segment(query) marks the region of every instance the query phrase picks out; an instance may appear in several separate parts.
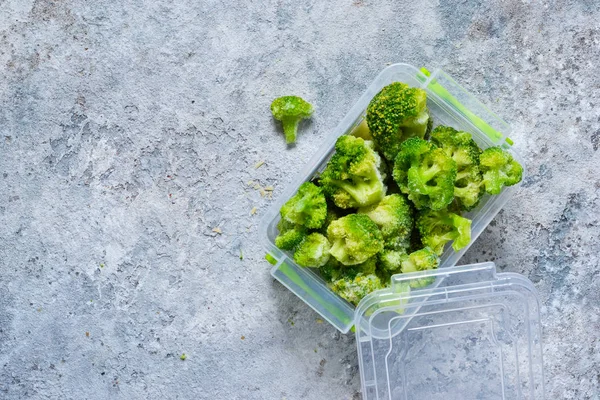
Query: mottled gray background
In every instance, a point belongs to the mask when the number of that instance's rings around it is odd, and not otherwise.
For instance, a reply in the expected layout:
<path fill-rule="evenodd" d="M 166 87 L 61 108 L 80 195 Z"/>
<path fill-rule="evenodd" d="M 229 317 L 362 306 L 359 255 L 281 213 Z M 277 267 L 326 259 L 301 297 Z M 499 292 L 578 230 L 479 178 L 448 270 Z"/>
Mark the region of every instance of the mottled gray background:
<path fill-rule="evenodd" d="M 270 277 L 257 236 L 258 221 L 272 200 L 259 189 L 272 185 L 275 199 L 382 68 L 395 61 L 442 68 L 513 125 L 516 148 L 525 156 L 528 175 L 521 190 L 461 261 L 495 260 L 502 270 L 523 273 L 535 282 L 543 302 L 548 399 L 600 399 L 599 165 L 600 161 L 600 9 L 597 1 L 409 1 L 250 1 L 240 4 L 218 1 L 132 1 L 0 0 L 0 399 L 360 399 L 355 337 L 341 335 Z M 311 122 L 303 126 L 297 147 L 288 149 L 267 108 L 274 96 L 296 93 L 313 102 L 318 110 Z"/>

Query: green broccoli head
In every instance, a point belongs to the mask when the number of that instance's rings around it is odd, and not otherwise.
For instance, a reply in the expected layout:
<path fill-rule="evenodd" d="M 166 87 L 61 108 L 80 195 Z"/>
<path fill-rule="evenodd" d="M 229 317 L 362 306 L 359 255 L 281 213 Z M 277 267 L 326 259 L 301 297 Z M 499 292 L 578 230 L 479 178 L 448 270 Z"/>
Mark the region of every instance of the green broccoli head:
<path fill-rule="evenodd" d="M 343 210 L 339 208 L 331 201 L 327 201 L 327 211 L 325 219 L 319 231 L 320 232 L 325 235 L 327 234 L 327 229 L 330 223 L 346 214 Z"/>
<path fill-rule="evenodd" d="M 482 176 L 479 167 L 479 161 L 481 150 L 472 138 L 471 134 L 446 126 L 437 126 L 431 134 L 431 141 L 439 147 L 450 157 L 456 162 L 457 168 L 457 173 L 454 184 L 454 194 L 455 200 L 461 210 L 470 210 L 477 206 L 483 194 Z"/>
<path fill-rule="evenodd" d="M 454 199 L 459 209 L 462 210 L 468 211 L 476 207 L 484 194 L 482 176 L 478 165 L 474 165 L 469 167 L 464 168 L 457 173 L 454 185 Z"/>
<path fill-rule="evenodd" d="M 329 225 L 327 234 L 331 245 L 330 254 L 340 262 L 345 265 L 356 265 L 364 262 L 383 250 L 384 244 L 383 238 L 381 232 L 377 226 L 368 216 L 361 214 L 351 214 L 334 221 Z"/>
<path fill-rule="evenodd" d="M 404 256 L 401 264 L 402 272 L 405 273 L 437 269 L 439 265 L 440 261 L 439 257 L 433 249 L 426 247 L 408 255 Z M 432 283 L 436 279 L 432 277 L 427 278 L 413 279 L 410 280 L 410 288 L 418 288 L 426 286 Z"/>
<path fill-rule="evenodd" d="M 384 249 L 382 253 L 379 254 L 379 265 L 380 269 L 388 273 L 392 274 L 401 272 L 401 264 L 404 258 L 408 253 L 404 250 L 398 250 Z"/>
<path fill-rule="evenodd" d="M 386 86 L 377 94 L 373 98 L 369 104 L 366 115 L 367 123 L 375 142 L 381 150 L 386 159 L 393 161 L 400 149 L 401 142 L 412 137 L 424 138 L 429 126 L 429 112 L 427 108 L 426 93 L 423 89 L 410 87 L 405 83 L 395 82 Z"/>
<path fill-rule="evenodd" d="M 453 241 L 452 246 L 455 252 L 465 247 L 470 243 L 471 237 L 471 220 L 464 218 L 457 214 L 444 210 L 432 211 L 434 210 L 428 210 L 423 212 L 418 216 L 416 224 L 420 234 L 422 244 L 428 246 L 440 255 L 443 253 L 444 247 L 449 241 Z"/>
<path fill-rule="evenodd" d="M 499 147 L 489 147 L 480 156 L 480 167 L 483 174 L 483 182 L 487 193 L 494 194 L 499 194 L 504 186 L 511 186 L 520 182 L 522 178 L 523 169 L 521 165 L 513 158 L 511 154 Z"/>
<path fill-rule="evenodd" d="M 400 249 L 404 249 L 408 247 L 410 242 L 410 237 L 413 227 L 413 213 L 412 208 L 407 199 L 401 194 L 392 194 L 386 196 L 377 204 L 366 207 L 360 208 L 358 212 L 366 215 L 378 225 L 382 233 L 385 243 L 385 248 Z"/>
<path fill-rule="evenodd" d="M 344 135 L 337 139 L 335 147 L 335 152 L 319 179 L 324 191 L 338 207 L 345 209 L 365 206 L 376 203 L 382 199 L 385 195 L 386 188 L 384 184 L 385 175 L 382 170 L 383 166 L 380 156 L 373 150 L 373 143 L 356 137 Z"/>
<path fill-rule="evenodd" d="M 344 266 L 338 261 L 333 257 L 329 257 L 328 261 L 323 265 L 319 267 L 319 273 L 323 279 L 329 282 L 339 279 L 342 275 L 341 270 Z"/>
<path fill-rule="evenodd" d="M 353 304 L 356 305 L 368 294 L 376 290 L 382 289 L 384 287 L 380 279 L 375 274 L 367 274 L 367 275 L 360 273 L 353 278 L 345 277 L 334 281 L 331 285 L 331 289 L 341 297 Z"/>
<path fill-rule="evenodd" d="M 301 98 L 297 96 L 283 96 L 275 99 L 271 104 L 271 110 L 274 118 L 282 122 L 285 137 L 288 144 L 295 143 L 296 139 L 298 125 L 302 119 L 308 118 L 312 115 L 313 111 L 312 105 Z"/>
<path fill-rule="evenodd" d="M 295 224 L 304 226 L 310 229 L 316 229 L 321 227 L 326 218 L 327 212 L 327 206 L 325 196 L 321 188 L 310 182 L 305 182 L 299 188 L 296 194 L 281 207 L 280 212 L 282 219 Z"/>
<path fill-rule="evenodd" d="M 330 257 L 329 250 L 331 246 L 326 237 L 319 233 L 310 233 L 297 247 L 294 254 L 294 261 L 300 266 L 317 268 L 326 264 Z"/>
<path fill-rule="evenodd" d="M 456 163 L 440 149 L 430 142 L 417 138 L 411 138 L 402 143 L 394 165 L 393 176 L 403 193 L 408 194 L 408 198 L 413 202 L 416 208 L 421 209 L 429 208 L 436 210 L 444 208 L 453 201 L 454 193 L 454 182 L 456 175 Z"/>
<path fill-rule="evenodd" d="M 275 245 L 279 248 L 283 250 L 292 250 L 303 241 L 307 234 L 306 228 L 300 225 L 294 224 L 289 222 L 282 219 L 279 222 L 277 226 L 279 233 L 275 240 Z"/>

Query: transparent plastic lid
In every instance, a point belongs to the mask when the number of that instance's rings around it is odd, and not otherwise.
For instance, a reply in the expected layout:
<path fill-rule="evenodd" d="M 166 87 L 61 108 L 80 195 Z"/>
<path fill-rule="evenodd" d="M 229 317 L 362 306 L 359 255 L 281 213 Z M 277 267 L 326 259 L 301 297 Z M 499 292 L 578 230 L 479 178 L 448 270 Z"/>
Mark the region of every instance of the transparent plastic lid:
<path fill-rule="evenodd" d="M 497 273 L 493 262 L 392 276 L 392 287 L 367 295 L 356 308 L 354 321 L 357 341 L 363 400 L 438 400 L 492 400 L 543 399 L 544 394 L 539 301 L 533 284 L 525 277 L 512 273 Z"/>

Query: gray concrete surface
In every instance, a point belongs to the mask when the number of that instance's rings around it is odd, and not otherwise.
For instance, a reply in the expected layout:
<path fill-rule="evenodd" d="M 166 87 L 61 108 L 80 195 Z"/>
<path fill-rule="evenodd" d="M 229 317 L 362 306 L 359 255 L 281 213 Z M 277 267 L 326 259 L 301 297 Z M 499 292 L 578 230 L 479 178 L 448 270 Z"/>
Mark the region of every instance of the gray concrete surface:
<path fill-rule="evenodd" d="M 360 399 L 354 336 L 342 336 L 271 278 L 257 236 L 257 222 L 272 200 L 247 184 L 251 179 L 263 187 L 272 185 L 275 199 L 385 64 L 397 61 L 443 68 L 513 125 L 516 145 L 527 161 L 528 177 L 520 191 L 467 254 L 463 262 L 495 260 L 502 270 L 523 273 L 535 282 L 544 304 L 544 336 L 548 399 L 600 399 L 600 291 L 599 260 L 600 80 L 597 69 L 600 53 L 600 8 L 596 1 L 412 1 L 277 1 L 234 3 L 215 1 L 100 1 L 0 0 L 0 399 Z M 274 97 L 290 93 L 303 95 L 318 109 L 311 123 L 303 125 L 297 147 L 288 150 L 267 108 Z"/>

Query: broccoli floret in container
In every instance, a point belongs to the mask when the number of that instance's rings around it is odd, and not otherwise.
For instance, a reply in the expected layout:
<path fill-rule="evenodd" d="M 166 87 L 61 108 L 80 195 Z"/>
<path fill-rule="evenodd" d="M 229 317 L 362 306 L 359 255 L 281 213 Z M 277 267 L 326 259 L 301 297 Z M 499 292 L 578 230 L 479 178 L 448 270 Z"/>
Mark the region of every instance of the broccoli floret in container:
<path fill-rule="evenodd" d="M 274 118 L 282 122 L 283 129 L 287 144 L 293 144 L 296 140 L 298 125 L 302 119 L 308 118 L 312 115 L 313 111 L 312 105 L 301 98 L 297 96 L 282 96 L 274 100 L 271 105 L 271 110 Z"/>
<path fill-rule="evenodd" d="M 385 243 L 385 248 L 396 249 L 405 249 L 409 247 L 411 234 L 413 227 L 413 213 L 412 208 L 403 194 L 392 194 L 386 196 L 377 204 L 359 209 L 358 212 L 366 215 L 378 225 L 382 233 Z"/>
<path fill-rule="evenodd" d="M 293 250 L 303 241 L 307 234 L 306 228 L 300 225 L 294 224 L 287 221 L 281 218 L 277 226 L 279 233 L 275 240 L 275 245 L 279 248 L 283 250 Z"/>
<path fill-rule="evenodd" d="M 331 285 L 331 289 L 341 297 L 353 304 L 357 305 L 363 297 L 372 292 L 383 288 L 384 286 L 379 278 L 373 274 L 368 274 L 366 275 L 361 273 L 352 278 L 346 277 L 335 280 Z"/>
<path fill-rule="evenodd" d="M 479 158 L 481 151 L 469 133 L 446 126 L 438 126 L 431 132 L 431 141 L 444 151 L 444 152 L 456 162 L 457 168 L 457 173 L 454 184 L 454 193 L 455 201 L 461 210 L 470 210 L 478 204 L 483 194 L 482 176 L 479 167 Z"/>
<path fill-rule="evenodd" d="M 382 253 L 379 254 L 379 266 L 381 271 L 389 275 L 401 272 L 401 265 L 402 261 L 407 254 L 406 250 L 400 250 L 384 249 Z"/>
<path fill-rule="evenodd" d="M 321 188 L 310 182 L 305 182 L 299 188 L 296 194 L 283 205 L 280 210 L 280 214 L 282 219 L 294 224 L 300 225 L 310 229 L 315 229 L 320 228 L 326 219 L 327 211 L 327 207 L 326 200 Z"/>
<path fill-rule="evenodd" d="M 294 253 L 294 259 L 297 264 L 301 266 L 318 268 L 326 264 L 330 257 L 329 250 L 331 246 L 326 237 L 319 233 L 314 232 L 308 235 L 297 247 Z"/>
<path fill-rule="evenodd" d="M 395 82 L 386 86 L 377 94 L 373 98 L 368 106 L 366 116 L 368 127 L 376 143 L 387 160 L 393 161 L 400 149 L 401 142 L 412 137 L 424 138 L 431 126 L 431 120 L 426 100 L 426 92 L 419 88 L 413 88 L 406 84 L 399 82 Z"/>
<path fill-rule="evenodd" d="M 396 158 L 393 171 L 393 177 L 403 193 L 407 194 L 417 209 L 429 209 L 438 210 L 444 208 L 451 203 L 454 197 L 454 183 L 456 176 L 456 162 L 440 149 L 430 142 L 419 138 L 411 138 L 403 142 Z"/>
<path fill-rule="evenodd" d="M 329 225 L 327 235 L 332 246 L 329 253 L 344 265 L 356 265 L 364 262 L 383 250 L 384 244 L 383 238 L 381 232 L 377 226 L 368 216 L 361 214 L 351 214 L 334 221 Z"/>
<path fill-rule="evenodd" d="M 439 265 L 440 261 L 439 257 L 433 249 L 427 247 L 414 252 L 404 257 L 401 264 L 402 272 L 405 273 L 437 269 Z M 435 280 L 432 276 L 427 278 L 415 279 L 410 280 L 410 286 L 413 288 L 418 288 L 426 286 L 430 284 Z"/>
<path fill-rule="evenodd" d="M 385 196 L 386 188 L 384 184 L 385 176 L 380 156 L 373 150 L 373 143 L 356 137 L 344 135 L 337 140 L 335 147 L 335 152 L 320 177 L 320 183 L 326 195 L 331 198 L 335 205 L 343 209 L 360 207 L 370 205 L 378 202 Z"/>
<path fill-rule="evenodd" d="M 455 251 L 462 249 L 470 243 L 471 237 L 471 220 L 460 216 L 447 210 L 427 210 L 419 214 L 416 224 L 420 234 L 422 244 L 431 248 L 439 255 L 443 254 L 444 247 L 448 242 L 453 241 L 452 246 Z"/>
<path fill-rule="evenodd" d="M 487 193 L 494 194 L 499 194 L 504 186 L 511 186 L 520 182 L 522 178 L 523 169 L 521 165 L 513 158 L 511 154 L 498 147 L 490 147 L 483 151 L 480 157 L 480 167 L 483 174 L 483 182 Z"/>

